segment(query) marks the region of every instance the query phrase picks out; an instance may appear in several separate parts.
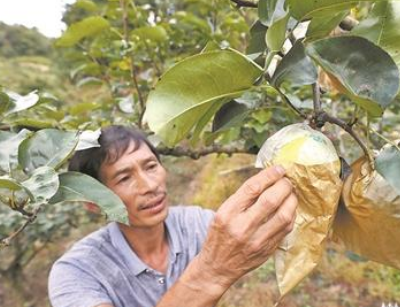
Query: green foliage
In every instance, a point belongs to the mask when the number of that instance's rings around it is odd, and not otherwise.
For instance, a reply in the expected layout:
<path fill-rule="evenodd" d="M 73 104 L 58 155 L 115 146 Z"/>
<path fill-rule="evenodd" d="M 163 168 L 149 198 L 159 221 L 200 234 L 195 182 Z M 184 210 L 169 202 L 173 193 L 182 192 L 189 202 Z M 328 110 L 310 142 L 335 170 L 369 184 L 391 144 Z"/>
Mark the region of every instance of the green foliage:
<path fill-rule="evenodd" d="M 268 27 L 265 38 L 267 47 L 270 52 L 276 53 L 281 49 L 286 38 L 286 32 L 290 14 L 285 10 L 284 6 L 285 0 L 275 0 L 271 1 L 265 0 L 261 0 L 258 9 L 260 21 L 263 24 Z"/>
<path fill-rule="evenodd" d="M 19 163 L 24 171 L 27 173 L 31 173 L 36 169 L 42 166 L 48 166 L 57 169 L 64 163 L 73 152 L 78 142 L 78 135 L 73 132 L 66 132 L 53 129 L 43 129 L 33 134 L 20 143 L 18 150 L 18 157 Z"/>
<path fill-rule="evenodd" d="M 276 87 L 280 87 L 281 83 L 287 81 L 293 86 L 299 86 L 312 84 L 316 82 L 318 77 L 318 73 L 316 67 L 308 56 L 306 55 L 304 46 L 299 40 L 290 50 L 287 54 L 282 60 L 277 67 L 270 83 Z"/>
<path fill-rule="evenodd" d="M 308 41 L 309 41 L 325 37 L 329 35 L 349 13 L 348 9 L 337 13 L 330 16 L 314 17 L 308 26 L 306 36 Z"/>
<path fill-rule="evenodd" d="M 371 12 L 371 14 L 352 30 L 352 34 L 364 37 L 368 39 L 388 52 L 399 67 L 400 67 L 400 41 L 399 43 L 400 30 L 398 26 L 400 22 L 400 2 L 388 0 L 389 1 L 381 1 L 376 3 Z"/>
<path fill-rule="evenodd" d="M 163 138 L 166 144 L 173 145 L 185 137 L 196 123 L 201 124 L 201 120 L 205 117 L 207 122 L 221 106 L 231 99 L 239 96 L 252 85 L 261 74 L 261 69 L 255 64 L 236 52 L 227 50 L 212 51 L 197 55 L 180 62 L 166 73 L 158 84 L 156 90 L 149 95 L 146 113 L 146 118 L 151 129 Z M 175 85 L 179 83 L 179 90 Z M 213 64 L 218 62 L 218 66 Z"/>
<path fill-rule="evenodd" d="M 5 131 L 0 131 L 0 172 L 8 172 L 12 169 L 15 168 L 18 161 L 18 148 L 21 142 L 29 136 L 31 132 L 25 129 L 17 133 L 19 134 Z"/>
<path fill-rule="evenodd" d="M 23 26 L 10 26 L 0 22 L 0 57 L 4 57 L 9 58 L 21 56 L 51 56 L 52 52 L 50 40 L 37 31 L 37 29 L 29 29 Z"/>
<path fill-rule="evenodd" d="M 376 170 L 385 178 L 385 180 L 391 184 L 394 189 L 400 194 L 400 149 L 395 146 L 388 146 L 381 151 L 377 157 L 375 161 Z"/>
<path fill-rule="evenodd" d="M 351 0 L 322 0 L 318 1 L 310 0 L 306 0 L 301 2 L 294 0 L 288 0 L 287 4 L 289 7 L 292 16 L 298 20 L 302 21 L 316 17 L 331 17 L 331 16 L 354 7 L 360 2 L 378 2 L 380 1 L 368 0 L 357 1 Z M 387 1 L 383 0 L 381 1 Z"/>
<path fill-rule="evenodd" d="M 96 202 L 111 220 L 126 222 L 126 212 L 120 200 L 103 186 L 89 177 L 64 171 L 63 166 L 74 150 L 95 146 L 99 134 L 89 132 L 111 123 L 136 125 L 148 132 L 154 132 L 163 139 L 164 145 L 188 144 L 194 147 L 227 145 L 241 147 L 250 152 L 256 152 L 270 134 L 288 124 L 315 117 L 311 84 L 320 82 L 325 91 L 321 97 L 321 110 L 352 124 L 353 130 L 368 138 L 371 126 L 389 139 L 400 138 L 398 78 L 399 30 L 398 5 L 396 1 L 296 0 L 260 0 L 258 9 L 236 8 L 229 0 L 213 1 L 202 0 L 133 1 L 80 0 L 68 7 L 63 19 L 69 27 L 57 41 L 57 64 L 65 72 L 54 74 L 52 61 L 37 57 L 0 59 L 0 83 L 5 87 L 0 90 L 0 196 L 0 236 L 5 237 L 24 223 L 24 218 L 37 211 L 37 221 L 25 229 L 27 237 L 21 240 L 21 247 L 28 249 L 37 240 L 51 238 L 57 229 L 68 232 L 70 223 L 82 220 L 81 202 Z M 377 157 L 377 169 L 394 183 L 399 177 L 387 170 L 396 171 L 398 149 L 392 148 L 390 153 Z M 349 15 L 361 22 L 354 30 L 334 39 L 330 33 Z M 0 30 L 0 55 L 10 56 L 30 53 L 10 48 L 10 42 L 21 35 L 7 36 Z M 332 129 L 343 152 L 355 151 L 343 141 L 343 133 Z M 220 178 L 214 178 L 201 199 L 207 199 Z M 325 71 L 336 78 L 337 84 L 322 81 Z M 378 149 L 383 143 L 372 135 L 371 140 Z M 383 118 L 368 119 L 372 115 L 381 116 L 386 108 Z M 11 88 L 25 95 L 11 94 Z M 26 44 L 23 50 L 36 50 Z M 218 164 L 208 171 L 214 173 Z M 37 38 L 37 48 L 42 45 Z"/>
<path fill-rule="evenodd" d="M 55 204 L 63 202 L 90 202 L 99 206 L 105 214 L 109 221 L 117 221 L 123 223 L 128 224 L 128 218 L 125 206 L 119 198 L 112 191 L 105 188 L 100 182 L 89 176 L 78 172 L 67 172 L 60 175 L 60 187 L 57 192 L 57 193 L 50 201 L 51 204 Z"/>
<path fill-rule="evenodd" d="M 345 36 L 346 37 L 329 38 L 313 42 L 307 46 L 307 52 L 324 70 L 335 76 L 346 89 L 346 94 L 350 96 L 352 100 L 368 111 L 373 116 L 381 116 L 384 110 L 394 99 L 398 92 L 400 82 L 398 69 L 392 58 L 385 52 L 365 39 L 359 37 Z"/>
<path fill-rule="evenodd" d="M 68 28 L 68 30 L 64 33 L 62 37 L 55 42 L 56 46 L 61 47 L 70 47 L 76 44 L 84 38 L 89 37 L 96 35 L 109 28 L 109 24 L 107 20 L 103 18 L 98 16 L 89 17 L 75 24 Z"/>

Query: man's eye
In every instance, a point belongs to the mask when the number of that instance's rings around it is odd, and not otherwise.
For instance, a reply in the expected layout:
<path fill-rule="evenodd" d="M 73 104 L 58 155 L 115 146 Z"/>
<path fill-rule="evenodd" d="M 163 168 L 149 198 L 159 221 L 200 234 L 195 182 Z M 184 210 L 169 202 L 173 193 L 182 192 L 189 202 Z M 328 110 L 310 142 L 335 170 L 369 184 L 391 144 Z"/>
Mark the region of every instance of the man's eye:
<path fill-rule="evenodd" d="M 152 163 L 150 164 L 149 164 L 147 168 L 150 170 L 155 170 L 153 169 L 157 168 L 158 164 L 156 163 Z"/>
<path fill-rule="evenodd" d="M 125 176 L 123 177 L 117 182 L 121 183 L 125 182 L 129 180 L 129 176 Z"/>

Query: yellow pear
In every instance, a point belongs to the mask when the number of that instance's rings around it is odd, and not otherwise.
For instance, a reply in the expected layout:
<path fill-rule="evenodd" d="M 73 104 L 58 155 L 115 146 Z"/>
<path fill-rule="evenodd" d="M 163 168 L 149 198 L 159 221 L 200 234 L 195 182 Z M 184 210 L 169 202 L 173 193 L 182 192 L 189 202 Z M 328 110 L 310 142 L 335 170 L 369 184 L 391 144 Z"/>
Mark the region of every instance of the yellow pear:
<path fill-rule="evenodd" d="M 256 167 L 265 167 L 273 165 L 282 165 L 286 170 L 287 177 L 293 182 L 299 202 L 296 219 L 293 231 L 284 238 L 275 254 L 275 266 L 278 286 L 281 296 L 285 295 L 291 290 L 316 267 L 320 260 L 324 251 L 325 243 L 335 215 L 342 188 L 342 182 L 340 178 L 340 160 L 334 147 L 330 140 L 322 133 L 313 129 L 306 124 L 294 124 L 285 127 L 273 135 L 264 143 L 257 156 Z"/>

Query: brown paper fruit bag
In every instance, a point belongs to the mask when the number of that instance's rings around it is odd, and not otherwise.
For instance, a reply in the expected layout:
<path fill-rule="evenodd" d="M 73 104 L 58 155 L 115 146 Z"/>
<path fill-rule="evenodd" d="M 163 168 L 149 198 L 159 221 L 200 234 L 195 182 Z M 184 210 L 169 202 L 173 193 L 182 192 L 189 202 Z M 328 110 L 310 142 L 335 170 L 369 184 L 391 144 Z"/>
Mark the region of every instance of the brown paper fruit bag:
<path fill-rule="evenodd" d="M 396 191 L 394 187 L 375 170 L 372 169 L 367 159 L 363 157 L 354 162 L 352 166 L 352 172 L 345 181 L 342 194 L 344 203 L 341 205 L 334 223 L 334 238 L 342 242 L 348 250 L 374 261 L 400 269 L 400 193 Z M 400 167 L 396 172 L 400 174 Z"/>
<path fill-rule="evenodd" d="M 265 167 L 273 165 L 282 165 L 286 170 L 287 177 L 292 181 L 299 201 L 294 229 L 283 241 L 275 254 L 275 263 L 277 283 L 282 298 L 313 270 L 319 262 L 325 247 L 325 243 L 335 215 L 343 183 L 340 179 L 340 161 L 335 149 L 330 140 L 322 133 L 311 128 L 305 124 L 294 124 L 286 127 L 275 134 L 264 143 L 257 157 L 256 167 Z"/>

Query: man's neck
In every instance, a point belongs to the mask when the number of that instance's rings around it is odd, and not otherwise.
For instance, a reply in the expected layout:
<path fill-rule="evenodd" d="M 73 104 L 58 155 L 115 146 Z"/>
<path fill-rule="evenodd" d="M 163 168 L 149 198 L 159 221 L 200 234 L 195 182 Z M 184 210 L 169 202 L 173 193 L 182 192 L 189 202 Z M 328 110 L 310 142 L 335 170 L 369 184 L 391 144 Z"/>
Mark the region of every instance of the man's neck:
<path fill-rule="evenodd" d="M 169 249 L 167 237 L 166 236 L 165 226 L 163 223 L 151 228 L 137 227 L 128 226 L 121 224 L 118 225 L 128 243 L 141 260 L 154 269 L 163 273 L 165 273 L 167 269 L 168 259 L 168 253 Z"/>

